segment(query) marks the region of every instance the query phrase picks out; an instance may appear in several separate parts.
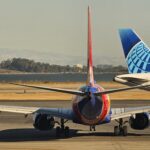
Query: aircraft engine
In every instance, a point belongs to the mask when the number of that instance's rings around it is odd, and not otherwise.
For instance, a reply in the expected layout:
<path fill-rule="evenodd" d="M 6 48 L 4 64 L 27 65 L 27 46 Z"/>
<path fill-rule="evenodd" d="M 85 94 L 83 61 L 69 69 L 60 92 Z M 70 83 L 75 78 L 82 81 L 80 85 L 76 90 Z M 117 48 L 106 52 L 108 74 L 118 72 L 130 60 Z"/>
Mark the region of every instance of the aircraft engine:
<path fill-rule="evenodd" d="M 35 116 L 33 125 L 36 129 L 43 130 L 51 130 L 53 127 L 54 129 L 55 123 L 54 117 L 52 117 L 46 114 L 36 114 L 36 116 Z"/>
<path fill-rule="evenodd" d="M 132 128 L 138 130 L 142 130 L 147 128 L 148 126 L 149 128 L 150 122 L 150 115 L 147 113 L 138 113 L 140 114 L 136 114 L 135 117 L 130 117 L 129 122 L 129 123 L 131 127 Z"/>

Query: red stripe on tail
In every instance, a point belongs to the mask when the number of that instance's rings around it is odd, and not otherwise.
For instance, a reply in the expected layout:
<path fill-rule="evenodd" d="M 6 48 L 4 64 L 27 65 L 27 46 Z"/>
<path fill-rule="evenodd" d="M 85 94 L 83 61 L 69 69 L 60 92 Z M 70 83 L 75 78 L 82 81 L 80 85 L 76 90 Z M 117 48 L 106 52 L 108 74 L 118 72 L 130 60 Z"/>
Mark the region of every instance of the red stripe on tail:
<path fill-rule="evenodd" d="M 94 80 L 93 69 L 93 65 L 92 50 L 92 39 L 91 24 L 91 18 L 90 9 L 88 6 L 88 60 L 87 65 L 88 69 L 87 76 L 87 82 L 88 86 L 89 84 L 93 86 L 94 86 Z"/>

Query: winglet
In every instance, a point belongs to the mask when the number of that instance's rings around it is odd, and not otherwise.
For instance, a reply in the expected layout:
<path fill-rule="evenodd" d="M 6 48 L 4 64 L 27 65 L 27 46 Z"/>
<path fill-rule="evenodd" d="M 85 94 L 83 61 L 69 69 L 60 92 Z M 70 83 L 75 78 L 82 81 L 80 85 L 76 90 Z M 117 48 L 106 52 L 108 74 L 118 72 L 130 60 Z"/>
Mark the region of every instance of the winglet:
<path fill-rule="evenodd" d="M 90 8 L 88 5 L 88 46 L 87 44 L 88 48 L 88 57 L 87 68 L 88 66 L 87 70 L 88 68 L 87 75 L 87 85 L 91 84 L 89 85 L 94 86 L 94 80 L 93 69 L 93 65 L 92 50 L 92 39 L 91 24 L 91 15 Z"/>

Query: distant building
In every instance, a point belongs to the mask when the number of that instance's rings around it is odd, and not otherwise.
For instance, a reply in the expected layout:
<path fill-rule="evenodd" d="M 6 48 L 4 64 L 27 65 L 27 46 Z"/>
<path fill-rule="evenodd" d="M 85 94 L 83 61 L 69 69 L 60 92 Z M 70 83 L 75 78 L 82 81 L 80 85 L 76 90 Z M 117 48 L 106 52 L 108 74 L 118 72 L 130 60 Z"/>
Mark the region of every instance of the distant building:
<path fill-rule="evenodd" d="M 82 72 L 83 66 L 82 64 L 77 64 L 73 66 L 75 72 Z"/>
<path fill-rule="evenodd" d="M 83 65 L 81 64 L 77 64 L 75 65 L 74 66 L 74 67 L 82 69 L 83 67 Z"/>
<path fill-rule="evenodd" d="M 114 66 L 110 65 L 104 64 L 101 64 L 97 65 L 97 68 L 106 69 L 112 68 Z"/>

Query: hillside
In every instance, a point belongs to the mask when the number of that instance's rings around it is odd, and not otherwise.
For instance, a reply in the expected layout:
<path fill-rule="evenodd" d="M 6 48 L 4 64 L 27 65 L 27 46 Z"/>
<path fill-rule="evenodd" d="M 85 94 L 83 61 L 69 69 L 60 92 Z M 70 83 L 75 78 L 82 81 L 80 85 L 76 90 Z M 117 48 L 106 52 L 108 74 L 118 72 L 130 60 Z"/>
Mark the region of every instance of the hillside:
<path fill-rule="evenodd" d="M 15 58 L 11 59 L 5 60 L 0 63 L 0 68 L 2 69 L 2 73 L 10 73 L 15 71 L 17 73 L 21 72 L 38 73 L 68 73 L 77 72 L 83 73 L 87 72 L 87 66 L 84 66 L 80 64 L 71 66 L 72 65 L 64 65 L 52 64 L 40 62 L 36 62 L 33 60 L 28 59 L 24 58 Z M 109 65 L 96 65 L 98 66 L 94 66 L 94 72 L 97 73 L 127 73 L 127 68 L 123 66 L 119 65 L 117 66 Z M 14 71 L 9 71 L 12 70 Z"/>

